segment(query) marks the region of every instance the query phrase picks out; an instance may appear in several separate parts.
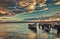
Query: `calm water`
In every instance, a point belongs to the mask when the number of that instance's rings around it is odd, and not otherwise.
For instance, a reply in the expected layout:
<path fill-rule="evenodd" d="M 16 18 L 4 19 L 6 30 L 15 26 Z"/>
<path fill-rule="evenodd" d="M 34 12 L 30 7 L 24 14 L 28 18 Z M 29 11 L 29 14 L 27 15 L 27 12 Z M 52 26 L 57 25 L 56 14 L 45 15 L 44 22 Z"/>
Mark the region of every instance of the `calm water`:
<path fill-rule="evenodd" d="M 50 34 L 48 34 L 41 30 L 42 29 L 36 29 L 40 32 L 38 33 L 35 32 L 36 30 L 29 29 L 28 26 L 29 23 L 8 23 L 6 24 L 0 24 L 0 39 L 57 39 L 55 36 L 56 35 Z M 60 38 L 57 38 L 59 39 L 60 39 Z"/>
<path fill-rule="evenodd" d="M 27 24 L 25 23 L 14 23 L 8 24 L 9 23 L 5 24 L 0 24 L 0 39 L 36 39 L 36 35 L 38 35 L 33 31 L 29 29 L 28 28 L 28 22 Z M 2 37 L 1 38 L 1 36 L 2 36 Z"/>
<path fill-rule="evenodd" d="M 10 24 L 0 24 L 0 30 L 3 31 L 9 31 L 16 32 L 27 33 L 29 32 L 28 27 L 28 25 L 24 23 L 23 24 L 21 23 L 12 23 Z"/>

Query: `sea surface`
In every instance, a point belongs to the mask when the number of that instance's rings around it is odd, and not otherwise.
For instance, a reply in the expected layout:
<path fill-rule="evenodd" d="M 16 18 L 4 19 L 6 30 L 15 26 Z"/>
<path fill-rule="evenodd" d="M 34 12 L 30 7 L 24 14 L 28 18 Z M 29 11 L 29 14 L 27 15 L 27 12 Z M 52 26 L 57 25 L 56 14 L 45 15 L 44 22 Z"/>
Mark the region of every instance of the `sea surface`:
<path fill-rule="evenodd" d="M 6 23 L 2 24 L 1 22 L 0 27 L 0 39 L 36 39 L 36 35 L 38 35 L 33 31 L 28 28 L 28 23 Z"/>
<path fill-rule="evenodd" d="M 5 24 L 1 23 L 0 26 L 0 39 L 60 39 L 60 38 L 57 37 L 53 34 L 49 34 L 45 32 L 40 28 L 39 30 L 38 28 L 36 33 L 36 29 L 32 29 L 28 28 L 28 24 L 31 24 L 29 23 L 3 23 Z M 53 29 L 52 33 L 53 31 L 56 32 L 56 30 L 54 31 Z"/>

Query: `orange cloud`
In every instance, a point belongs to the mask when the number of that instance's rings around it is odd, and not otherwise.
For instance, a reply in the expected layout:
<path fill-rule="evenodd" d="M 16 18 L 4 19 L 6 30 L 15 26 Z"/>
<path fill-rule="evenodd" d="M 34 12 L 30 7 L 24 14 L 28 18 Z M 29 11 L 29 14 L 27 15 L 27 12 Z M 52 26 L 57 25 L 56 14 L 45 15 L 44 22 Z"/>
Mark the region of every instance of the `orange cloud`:
<path fill-rule="evenodd" d="M 0 8 L 0 14 L 6 15 L 4 14 L 11 15 L 11 13 L 10 12 L 5 10 L 5 8 L 1 7 Z"/>
<path fill-rule="evenodd" d="M 34 10 L 35 10 L 36 5 L 35 7 L 36 3 L 32 3 L 34 4 L 31 4 L 26 8 L 31 11 Z"/>
<path fill-rule="evenodd" d="M 19 5 L 22 6 L 27 6 L 29 4 L 23 1 L 22 2 L 18 2 Z"/>
<path fill-rule="evenodd" d="M 0 7 L 0 14 L 5 14 L 7 12 L 3 9 L 5 8 Z"/>
<path fill-rule="evenodd" d="M 54 4 L 56 5 L 60 5 L 60 1 L 59 1 Z"/>

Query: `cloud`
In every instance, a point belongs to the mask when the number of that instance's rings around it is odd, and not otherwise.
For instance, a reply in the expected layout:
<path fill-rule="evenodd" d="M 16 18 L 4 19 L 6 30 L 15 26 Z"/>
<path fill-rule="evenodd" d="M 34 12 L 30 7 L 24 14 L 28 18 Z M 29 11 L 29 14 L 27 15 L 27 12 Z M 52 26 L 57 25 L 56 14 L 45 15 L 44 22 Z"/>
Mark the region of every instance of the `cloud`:
<path fill-rule="evenodd" d="M 28 5 L 28 3 L 26 3 L 24 1 L 17 3 L 21 6 L 23 6 L 23 7 Z"/>
<path fill-rule="evenodd" d="M 0 7 L 0 14 L 6 14 L 6 12 L 4 8 L 2 7 Z"/>
<path fill-rule="evenodd" d="M 55 6 L 56 5 L 60 5 L 60 0 L 56 0 Z"/>
<path fill-rule="evenodd" d="M 46 4 L 45 4 L 47 0 L 40 0 L 39 3 L 40 7 L 46 6 Z"/>
<path fill-rule="evenodd" d="M 48 8 L 44 8 L 44 10 L 48 10 Z"/>
<path fill-rule="evenodd" d="M 34 3 L 30 5 L 27 7 L 27 10 L 31 11 L 35 10 L 35 6 L 36 7 Z"/>
<path fill-rule="evenodd" d="M 47 0 L 37 0 L 39 1 L 35 0 L 21 0 L 23 1 L 19 0 L 18 3 L 20 6 L 28 6 L 29 8 L 29 5 L 33 5 L 33 6 L 38 3 L 39 3 L 40 7 L 46 6 L 46 4 L 45 4 Z"/>
<path fill-rule="evenodd" d="M 16 1 L 14 0 L 0 0 L 0 6 L 7 6 L 5 5 L 16 3 Z"/>
<path fill-rule="evenodd" d="M 46 6 L 46 4 L 40 4 L 40 7 Z"/>
<path fill-rule="evenodd" d="M 41 10 L 37 10 L 27 12 L 29 13 L 32 13 L 38 11 L 45 11 L 49 9 L 47 8 L 41 8 Z"/>
<path fill-rule="evenodd" d="M 39 1 L 35 0 L 0 0 L 0 8 L 1 6 L 2 10 L 0 10 L 1 13 L 0 14 L 6 14 L 6 9 L 5 11 L 6 8 L 4 7 L 7 6 L 10 4 L 12 4 L 17 3 L 19 6 L 26 7 L 26 10 L 29 12 L 34 12 L 36 7 L 36 4 L 39 3 L 39 7 L 43 7 L 47 5 L 45 4 L 47 0 L 37 0 Z M 41 10 L 48 10 L 48 8 L 44 8 Z M 10 11 L 7 12 L 8 13 L 12 12 L 13 11 L 8 12 Z M 7 11 L 8 10 L 10 9 L 7 9 Z M 17 13 L 16 12 L 16 14 L 17 14 Z"/>
<path fill-rule="evenodd" d="M 60 1 L 58 2 L 56 2 L 55 5 L 60 5 Z"/>
<path fill-rule="evenodd" d="M 7 12 L 4 8 L 0 7 L 0 14 L 5 15 L 11 15 L 10 11 L 9 13 L 7 9 Z"/>
<path fill-rule="evenodd" d="M 35 0 L 18 0 L 18 5 L 25 7 L 26 7 L 27 11 L 34 11 L 36 7 L 36 4 L 39 3 L 39 7 L 43 7 L 47 5 L 45 4 L 47 0 L 37 0 L 39 1 Z"/>
<path fill-rule="evenodd" d="M 47 9 L 49 8 L 44 8 L 39 11 L 42 11 L 49 10 Z"/>
<path fill-rule="evenodd" d="M 0 0 L 0 14 L 2 14 L 7 15 L 5 14 L 10 15 L 11 15 L 11 10 L 10 12 L 8 8 L 7 10 L 5 6 L 7 6 L 10 4 L 12 4 L 16 3 L 16 0 Z"/>

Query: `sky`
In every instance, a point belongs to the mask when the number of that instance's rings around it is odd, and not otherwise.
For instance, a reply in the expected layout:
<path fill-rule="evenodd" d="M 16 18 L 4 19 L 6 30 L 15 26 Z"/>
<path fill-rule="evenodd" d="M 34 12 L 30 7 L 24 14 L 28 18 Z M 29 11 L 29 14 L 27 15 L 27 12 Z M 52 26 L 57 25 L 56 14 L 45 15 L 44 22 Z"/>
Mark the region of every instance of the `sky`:
<path fill-rule="evenodd" d="M 9 15 L 9 16 L 13 15 L 14 17 L 24 19 L 37 18 L 41 17 L 41 15 L 45 16 L 43 17 L 50 16 L 56 13 L 60 13 L 60 0 L 0 0 L 0 13 L 2 16 L 5 15 Z"/>

